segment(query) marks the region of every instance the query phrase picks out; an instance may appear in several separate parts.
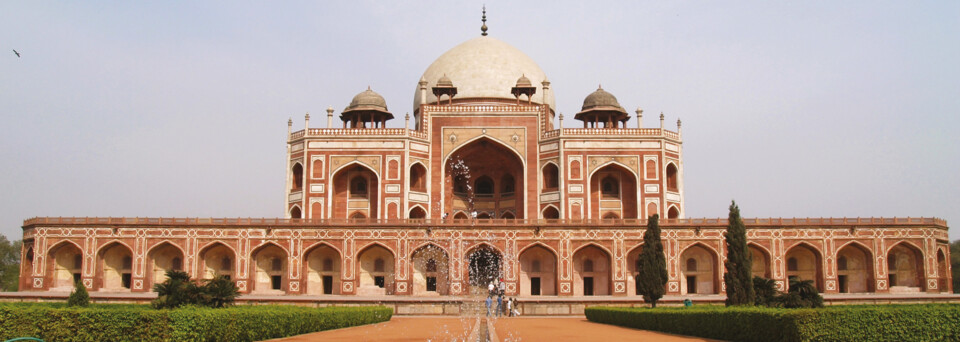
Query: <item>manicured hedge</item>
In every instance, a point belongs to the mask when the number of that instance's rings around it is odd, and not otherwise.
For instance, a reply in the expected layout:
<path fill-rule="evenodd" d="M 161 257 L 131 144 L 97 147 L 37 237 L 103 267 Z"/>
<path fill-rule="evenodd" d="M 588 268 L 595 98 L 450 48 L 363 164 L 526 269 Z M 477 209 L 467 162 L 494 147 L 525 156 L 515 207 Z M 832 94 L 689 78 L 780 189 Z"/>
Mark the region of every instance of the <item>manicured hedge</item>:
<path fill-rule="evenodd" d="M 737 307 L 645 308 L 590 307 L 585 310 L 587 318 L 591 321 L 641 329 L 708 338 L 736 341 L 954 341 L 960 340 L 960 305 L 940 304 L 924 305 L 888 305 L 838 306 L 815 309 L 788 309 Z"/>
<path fill-rule="evenodd" d="M 36 337 L 49 341 L 252 341 L 289 336 L 325 330 L 388 321 L 392 315 L 392 309 L 383 306 L 371 307 L 346 307 L 312 308 L 292 306 L 238 306 L 218 309 L 191 307 L 169 310 L 156 310 L 144 305 L 94 305 L 86 308 L 66 307 L 59 305 L 23 303 L 2 303 L 0 307 L 0 341 L 17 337 Z"/>

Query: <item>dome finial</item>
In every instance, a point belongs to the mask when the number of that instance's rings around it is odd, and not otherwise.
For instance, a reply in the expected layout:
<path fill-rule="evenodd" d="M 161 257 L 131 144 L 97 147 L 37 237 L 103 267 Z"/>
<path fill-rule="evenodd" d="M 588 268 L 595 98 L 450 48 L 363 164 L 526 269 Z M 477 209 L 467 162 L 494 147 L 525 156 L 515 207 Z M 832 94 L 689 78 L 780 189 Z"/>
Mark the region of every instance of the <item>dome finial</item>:
<path fill-rule="evenodd" d="M 485 4 L 483 7 L 483 12 L 482 19 L 483 25 L 481 26 L 482 36 L 487 36 L 487 29 L 488 29 L 486 25 Z"/>

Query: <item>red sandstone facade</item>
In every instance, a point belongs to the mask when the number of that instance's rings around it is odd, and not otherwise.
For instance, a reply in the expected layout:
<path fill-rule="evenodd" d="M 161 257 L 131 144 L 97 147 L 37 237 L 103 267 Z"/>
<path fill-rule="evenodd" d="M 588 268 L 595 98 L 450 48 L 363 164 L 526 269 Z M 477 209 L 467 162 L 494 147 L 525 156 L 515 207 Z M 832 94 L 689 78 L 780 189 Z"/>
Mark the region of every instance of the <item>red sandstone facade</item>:
<path fill-rule="evenodd" d="M 25 291 L 68 290 L 76 279 L 92 291 L 147 292 L 170 269 L 184 270 L 196 278 L 208 279 L 216 275 L 230 276 L 244 293 L 332 295 L 461 295 L 487 282 L 491 273 L 503 278 L 508 296 L 636 296 L 634 276 L 647 216 L 660 215 L 668 266 L 668 294 L 723 294 L 724 219 L 687 219 L 684 208 L 682 136 L 679 119 L 676 132 L 667 130 L 661 113 L 659 128 L 644 128 L 639 108 L 634 129 L 626 127 L 630 117 L 613 96 L 601 89 L 588 96 L 576 117 L 585 128 L 562 128 L 563 115 L 556 113 L 549 82 L 539 69 L 500 42 L 484 36 L 456 47 L 432 64 L 417 85 L 412 128 L 409 115 L 403 128 L 385 128 L 385 122 L 393 117 L 382 98 L 371 90 L 358 94 L 340 116 L 344 128 L 333 128 L 333 108 L 327 110 L 327 128 L 310 128 L 308 115 L 302 131 L 288 130 L 288 165 L 285 219 L 36 218 L 25 221 L 20 290 Z M 928 218 L 845 218 L 837 219 L 746 219 L 755 275 L 771 278 L 785 291 L 790 276 L 812 281 L 824 293 L 949 292 L 951 287 L 947 222 Z M 516 69 L 484 65 L 487 57 L 515 62 Z"/>

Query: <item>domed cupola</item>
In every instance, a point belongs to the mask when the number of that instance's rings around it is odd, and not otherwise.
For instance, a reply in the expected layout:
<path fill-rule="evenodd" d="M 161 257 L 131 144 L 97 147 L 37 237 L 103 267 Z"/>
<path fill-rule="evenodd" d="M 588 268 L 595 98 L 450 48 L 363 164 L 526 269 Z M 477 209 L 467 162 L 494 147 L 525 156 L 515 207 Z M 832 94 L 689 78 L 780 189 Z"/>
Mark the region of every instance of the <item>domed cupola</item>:
<path fill-rule="evenodd" d="M 388 111 L 386 102 L 382 96 L 371 90 L 369 86 L 368 89 L 356 95 L 340 116 L 344 123 L 344 128 L 369 128 L 384 127 L 387 120 L 393 119 L 393 115 Z"/>
<path fill-rule="evenodd" d="M 432 88 L 433 94 L 438 98 L 438 103 L 442 95 L 448 95 L 449 99 L 448 104 L 452 104 L 452 99 L 457 93 L 457 88 L 453 84 L 450 78 L 445 74 L 437 81 L 435 86 Z"/>
<path fill-rule="evenodd" d="M 584 122 L 584 128 L 591 127 L 597 128 L 601 122 L 605 128 L 612 128 L 625 127 L 626 120 L 629 120 L 629 115 L 618 102 L 614 95 L 599 87 L 596 91 L 587 96 L 584 100 L 582 110 L 574 116 L 576 120 L 580 120 Z"/>
<path fill-rule="evenodd" d="M 522 94 L 527 96 L 528 104 L 532 101 L 532 97 L 536 92 L 537 89 L 532 83 L 525 75 L 521 75 L 521 77 L 517 81 L 516 85 L 512 88 L 511 92 L 517 99 L 518 105 Z"/>

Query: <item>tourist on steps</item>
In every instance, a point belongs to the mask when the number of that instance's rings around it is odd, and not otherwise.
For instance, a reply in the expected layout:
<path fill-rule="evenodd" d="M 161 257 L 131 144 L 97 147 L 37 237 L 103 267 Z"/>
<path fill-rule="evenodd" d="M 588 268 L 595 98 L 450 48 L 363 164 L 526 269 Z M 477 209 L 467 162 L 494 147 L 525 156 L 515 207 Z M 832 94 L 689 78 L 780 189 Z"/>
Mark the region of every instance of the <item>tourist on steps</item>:
<path fill-rule="evenodd" d="M 489 317 L 491 316 L 491 312 L 490 312 L 492 304 L 492 297 L 488 295 L 488 296 L 485 302 L 486 304 L 487 313 L 486 316 Z M 492 284 L 491 285 L 492 287 Z"/>
<path fill-rule="evenodd" d="M 503 310 L 503 296 L 498 296 L 497 302 L 497 306 L 496 310 L 497 316 L 498 317 L 502 316 Z"/>

